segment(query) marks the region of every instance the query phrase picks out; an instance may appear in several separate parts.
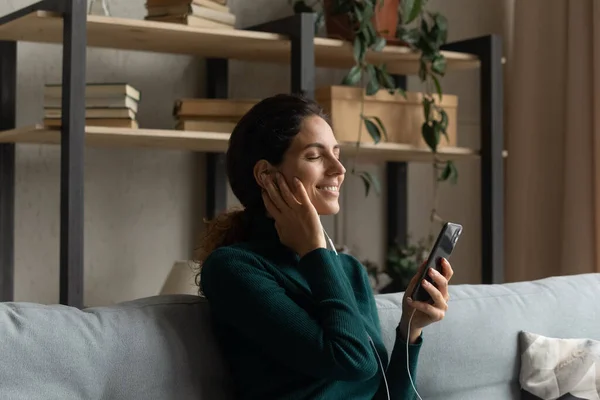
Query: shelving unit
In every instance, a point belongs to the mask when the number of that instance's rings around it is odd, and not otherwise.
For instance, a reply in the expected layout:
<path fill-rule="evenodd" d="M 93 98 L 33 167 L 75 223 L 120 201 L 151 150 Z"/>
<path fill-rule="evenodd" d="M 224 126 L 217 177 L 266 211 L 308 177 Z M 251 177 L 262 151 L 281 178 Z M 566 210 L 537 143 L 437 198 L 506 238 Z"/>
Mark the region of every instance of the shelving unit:
<path fill-rule="evenodd" d="M 228 97 L 228 59 L 289 64 L 291 71 L 291 91 L 314 97 L 315 67 L 347 68 L 353 65 L 352 45 L 339 40 L 314 37 L 313 15 L 302 14 L 241 30 L 212 30 L 159 22 L 86 15 L 86 0 L 44 0 L 0 18 L 0 301 L 11 301 L 13 297 L 14 263 L 14 197 L 15 145 L 21 143 L 61 145 L 61 172 L 60 303 L 79 307 L 83 305 L 83 152 L 84 146 L 121 147 L 145 147 L 185 150 L 207 153 L 206 214 L 209 218 L 225 207 L 226 187 L 224 154 L 230 136 L 222 133 L 171 130 L 86 127 L 84 101 L 86 48 L 91 47 L 196 55 L 207 58 L 207 97 L 218 98 Z M 482 169 L 482 283 L 501 283 L 503 258 L 503 198 L 502 101 L 501 41 L 495 35 L 447 45 L 448 70 L 478 68 L 481 72 L 481 151 L 463 148 L 444 148 L 439 155 L 443 158 L 480 160 Z M 15 127 L 16 81 L 16 48 L 20 42 L 63 43 L 63 72 L 62 129 L 48 129 L 41 125 Z M 361 145 L 360 159 L 387 163 L 388 242 L 406 237 L 406 162 L 425 162 L 433 160 L 428 149 L 390 143 L 382 143 L 375 145 Z M 401 46 L 388 46 L 380 52 L 370 52 L 367 57 L 372 61 L 386 63 L 388 71 L 402 80 L 402 75 L 417 73 L 418 55 Z M 353 143 L 343 143 L 344 154 L 351 154 L 357 150 Z"/>

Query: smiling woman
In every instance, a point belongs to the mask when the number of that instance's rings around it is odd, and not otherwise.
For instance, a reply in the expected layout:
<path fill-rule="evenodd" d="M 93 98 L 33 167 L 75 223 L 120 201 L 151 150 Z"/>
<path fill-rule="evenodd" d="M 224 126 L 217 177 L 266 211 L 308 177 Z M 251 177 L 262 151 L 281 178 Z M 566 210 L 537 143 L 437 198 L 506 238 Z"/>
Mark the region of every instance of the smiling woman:
<path fill-rule="evenodd" d="M 365 269 L 355 258 L 328 248 L 320 216 L 339 212 L 339 197 L 346 170 L 340 162 L 340 149 L 327 117 L 317 103 L 299 96 L 278 95 L 259 102 L 241 119 L 232 133 L 227 154 L 227 171 L 232 190 L 243 206 L 243 210 L 226 212 L 208 223 L 198 249 L 197 261 L 200 267 L 196 282 L 209 302 L 217 337 L 229 362 L 235 385 L 236 398 L 303 399 L 412 399 L 415 393 L 410 376 L 415 374 L 423 327 L 442 318 L 447 307 L 447 285 L 453 271 L 448 263 L 443 263 L 443 274 L 430 275 L 437 286 L 424 286 L 434 300 L 433 305 L 405 299 L 396 342 L 392 355 L 387 354 L 382 338 L 375 301 Z"/>

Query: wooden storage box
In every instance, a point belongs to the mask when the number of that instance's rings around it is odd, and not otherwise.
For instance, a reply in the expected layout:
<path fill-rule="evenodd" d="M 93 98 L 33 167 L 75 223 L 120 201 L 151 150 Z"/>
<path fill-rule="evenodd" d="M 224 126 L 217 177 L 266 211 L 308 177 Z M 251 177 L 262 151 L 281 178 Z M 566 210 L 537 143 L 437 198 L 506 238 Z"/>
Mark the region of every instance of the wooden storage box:
<path fill-rule="evenodd" d="M 416 92 L 407 92 L 406 100 L 401 94 L 390 95 L 386 90 L 380 90 L 376 95 L 366 96 L 363 88 L 344 86 L 328 86 L 319 88 L 315 91 L 315 98 L 331 117 L 334 133 L 339 142 L 356 142 L 358 139 L 361 108 L 361 96 L 365 95 L 364 112 L 364 116 L 378 116 L 387 130 L 388 142 L 408 144 L 424 148 L 428 147 L 422 138 L 421 129 L 424 119 L 422 102 L 423 94 Z M 449 122 L 447 130 L 448 140 L 442 136 L 438 147 L 455 147 L 457 143 L 457 112 L 458 96 L 443 94 L 441 105 L 448 115 Z M 369 134 L 365 126 L 362 127 L 361 143 L 373 143 L 373 139 Z"/>

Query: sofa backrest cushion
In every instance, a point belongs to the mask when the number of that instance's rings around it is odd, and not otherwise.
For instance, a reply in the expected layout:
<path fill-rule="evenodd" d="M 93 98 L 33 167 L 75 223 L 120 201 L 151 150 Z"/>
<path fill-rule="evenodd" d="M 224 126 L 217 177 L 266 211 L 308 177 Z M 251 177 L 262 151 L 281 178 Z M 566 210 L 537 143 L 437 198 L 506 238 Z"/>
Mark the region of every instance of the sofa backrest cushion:
<path fill-rule="evenodd" d="M 186 295 L 147 298 L 108 307 L 91 308 L 84 310 L 58 305 L 43 305 L 27 303 L 0 303 L 0 399 L 26 399 L 30 400 L 55 399 L 67 400 L 100 399 L 139 400 L 157 399 L 224 400 L 229 398 L 227 372 L 211 332 L 207 303 L 201 297 Z"/>

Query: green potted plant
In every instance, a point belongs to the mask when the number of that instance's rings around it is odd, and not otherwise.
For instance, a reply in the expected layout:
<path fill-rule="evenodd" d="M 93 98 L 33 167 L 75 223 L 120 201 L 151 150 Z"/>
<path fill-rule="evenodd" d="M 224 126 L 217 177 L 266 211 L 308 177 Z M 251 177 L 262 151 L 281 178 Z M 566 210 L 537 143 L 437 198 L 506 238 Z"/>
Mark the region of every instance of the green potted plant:
<path fill-rule="evenodd" d="M 381 51 L 391 41 L 408 47 L 419 54 L 419 68 L 418 75 L 423 86 L 421 103 L 424 119 L 420 129 L 422 139 L 434 154 L 434 166 L 438 182 L 445 181 L 457 182 L 458 172 L 452 161 L 443 161 L 436 155 L 443 136 L 448 141 L 449 115 L 441 105 L 443 94 L 440 79 L 444 76 L 446 68 L 446 59 L 439 49 L 447 40 L 448 22 L 442 14 L 427 10 L 427 0 L 373 0 L 295 0 L 293 6 L 295 12 L 312 12 L 316 14 L 315 22 L 317 30 L 325 23 L 329 36 L 340 37 L 353 43 L 354 64 L 342 80 L 342 85 L 364 88 L 366 96 L 373 96 L 384 90 L 393 95 L 398 93 L 406 98 L 406 92 L 397 85 L 393 77 L 387 72 L 385 64 L 379 65 L 369 63 L 366 57 L 368 51 Z M 375 143 L 387 140 L 387 131 L 383 122 L 375 115 L 364 115 L 364 96 L 361 95 L 359 132 L 356 142 L 358 154 L 364 128 Z M 379 192 L 379 184 L 369 172 L 357 170 L 355 161 L 350 170 L 352 174 L 359 176 L 363 180 L 367 196 L 371 187 Z M 396 18 L 383 19 L 380 15 L 389 14 L 391 9 Z M 399 21 L 396 29 L 390 29 L 389 20 Z"/>

